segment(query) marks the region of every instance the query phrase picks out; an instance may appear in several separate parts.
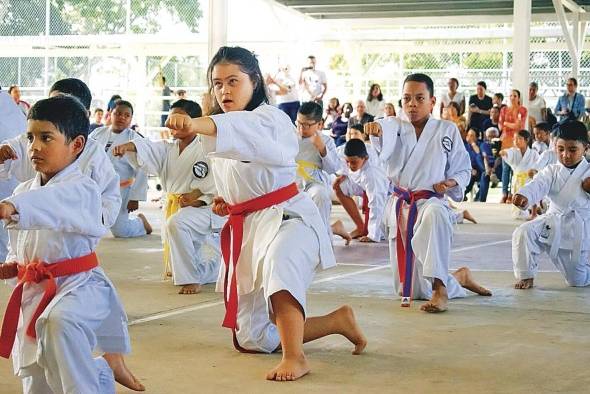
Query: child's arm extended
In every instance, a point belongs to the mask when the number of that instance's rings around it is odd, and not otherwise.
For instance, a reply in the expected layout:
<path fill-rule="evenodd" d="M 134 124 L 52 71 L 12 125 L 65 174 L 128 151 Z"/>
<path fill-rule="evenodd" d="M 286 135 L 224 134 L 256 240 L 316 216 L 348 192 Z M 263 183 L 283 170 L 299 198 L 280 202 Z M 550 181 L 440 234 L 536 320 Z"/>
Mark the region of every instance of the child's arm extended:
<path fill-rule="evenodd" d="M 583 180 L 582 185 L 583 190 L 587 193 L 590 194 L 590 177 L 588 177 Z"/>
<path fill-rule="evenodd" d="M 123 144 L 114 147 L 112 150 L 113 155 L 117 157 L 122 157 L 127 153 L 132 153 L 127 156 L 131 165 L 136 169 L 140 168 L 150 174 L 155 175 L 159 175 L 164 165 L 165 160 L 167 156 L 167 151 L 169 143 L 165 141 L 152 141 L 146 138 L 138 138 Z"/>

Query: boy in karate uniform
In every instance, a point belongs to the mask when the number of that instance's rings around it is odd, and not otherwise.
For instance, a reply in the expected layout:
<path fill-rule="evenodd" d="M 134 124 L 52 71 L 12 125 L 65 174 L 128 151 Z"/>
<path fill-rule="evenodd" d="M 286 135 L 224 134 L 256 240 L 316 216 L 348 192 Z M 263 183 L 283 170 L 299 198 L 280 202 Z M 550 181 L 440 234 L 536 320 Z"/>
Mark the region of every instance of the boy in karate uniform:
<path fill-rule="evenodd" d="M 332 138 L 323 134 L 322 107 L 314 102 L 304 102 L 297 112 L 297 130 L 300 137 L 299 142 L 299 152 L 296 158 L 298 181 L 300 189 L 308 193 L 313 201 L 317 206 L 328 232 L 331 233 L 329 223 L 332 204 L 330 175 L 335 174 L 341 164 L 336 151 L 336 147 Z"/>
<path fill-rule="evenodd" d="M 353 138 L 346 143 L 344 152 L 347 169 L 344 175 L 338 177 L 333 186 L 338 199 L 349 214 L 357 227 L 355 231 L 358 233 L 367 230 L 367 234 L 359 238 L 359 242 L 380 242 L 383 237 L 383 215 L 387 199 L 389 182 L 383 169 L 370 160 L 365 143 L 360 139 Z M 368 202 L 367 206 L 368 212 L 364 222 L 352 196 L 362 196 L 366 194 Z"/>
<path fill-rule="evenodd" d="M 587 130 L 581 121 L 569 121 L 560 125 L 557 133 L 556 148 L 559 163 L 550 165 L 542 169 L 530 182 L 520 189 L 515 196 L 513 204 L 520 209 L 527 209 L 531 202 L 539 201 L 547 196 L 550 201 L 548 212 L 518 227 L 513 233 L 512 254 L 516 280 L 515 289 L 531 289 L 538 270 L 539 258 L 542 253 L 547 253 L 556 267 L 564 277 L 568 286 L 588 286 L 590 282 L 590 165 L 584 158 L 584 153 L 589 145 Z"/>
<path fill-rule="evenodd" d="M 165 125 L 172 129 L 192 131 L 205 135 L 204 144 L 213 159 L 213 172 L 219 196 L 214 199 L 213 212 L 230 216 L 220 236 L 224 261 L 217 289 L 223 289 L 226 306 L 224 326 L 232 330 L 235 347 L 240 351 L 269 353 L 281 349 L 282 361 L 267 374 L 267 379 L 281 381 L 295 380 L 307 374 L 310 369 L 302 344 L 332 334 L 342 334 L 355 345 L 354 354 L 360 354 L 366 346 L 366 340 L 356 322 L 351 307 L 344 306 L 327 315 L 316 317 L 307 317 L 306 292 L 316 270 L 335 266 L 335 260 L 330 240 L 320 213 L 308 194 L 299 192 L 296 182 L 296 156 L 298 152 L 297 135 L 288 116 L 277 108 L 269 105 L 263 77 L 256 58 L 250 51 L 239 47 L 221 47 L 211 61 L 208 70 L 209 87 L 215 98 L 211 116 L 193 119 L 186 115 L 172 114 Z"/>
<path fill-rule="evenodd" d="M 470 160 L 456 126 L 451 122 L 435 119 L 430 116 L 435 103 L 433 81 L 425 74 L 411 74 L 404 82 L 402 99 L 404 113 L 411 123 L 392 117 L 365 125 L 365 129 L 369 135 L 390 180 L 395 187 L 395 191 L 386 208 L 385 219 L 389 228 L 391 260 L 399 263 L 393 264 L 394 276 L 394 290 L 396 294 L 401 292 L 403 305 L 407 306 L 410 298 L 430 300 L 420 308 L 427 312 L 441 312 L 447 310 L 448 298 L 465 297 L 465 288 L 482 295 L 492 294 L 475 282 L 468 268 L 461 268 L 451 275 L 448 271 L 452 241 L 454 216 L 444 197 L 446 195 L 455 201 L 462 201 L 464 188 L 469 182 L 471 170 Z M 414 278 L 403 283 L 407 276 Z"/>
<path fill-rule="evenodd" d="M 113 285 L 99 266 L 95 250 L 100 239 L 106 231 L 101 214 L 101 195 L 98 185 L 78 169 L 77 159 L 85 145 L 89 123 L 86 111 L 76 98 L 61 96 L 39 101 L 30 109 L 27 133 L 30 160 L 37 174 L 34 178 L 19 185 L 12 196 L 0 203 L 0 218 L 5 220 L 10 231 L 9 262 L 0 266 L 0 279 L 19 278 L 5 312 L 0 341 L 0 355 L 7 358 L 12 351 L 15 374 L 23 379 L 23 392 L 28 393 L 115 393 L 113 372 L 103 357 L 92 358 L 95 350 L 127 354 L 130 350 L 126 316 Z"/>
<path fill-rule="evenodd" d="M 215 282 L 219 274 L 220 261 L 219 238 L 213 233 L 219 231 L 226 220 L 212 213 L 211 204 L 216 191 L 210 161 L 206 156 L 201 143 L 201 138 L 195 134 L 181 130 L 171 130 L 174 142 L 164 140 L 153 142 L 144 138 L 138 138 L 125 144 L 113 147 L 114 156 L 122 156 L 127 152 L 137 152 L 128 156 L 131 165 L 144 169 L 149 173 L 159 176 L 163 190 L 167 197 L 163 213 L 162 239 L 164 243 L 165 274 L 171 273 L 175 285 L 182 286 L 178 294 L 195 294 L 201 291 L 201 285 Z M 170 113 L 187 115 L 194 119 L 202 115 L 200 106 L 193 101 L 181 99 L 172 104 Z"/>
<path fill-rule="evenodd" d="M 114 236 L 126 238 L 143 236 L 152 232 L 152 228 L 143 214 L 139 214 L 134 218 L 129 218 L 129 213 L 138 209 L 139 200 L 145 201 L 147 193 L 147 176 L 144 171 L 135 169 L 126 157 L 120 160 L 114 156 L 112 151 L 113 147 L 142 136 L 130 128 L 133 115 L 133 107 L 128 101 L 117 100 L 111 115 L 112 125 L 98 128 L 89 134 L 89 139 L 93 140 L 104 149 L 120 179 L 121 204 L 116 221 L 111 227 L 111 231 Z"/>

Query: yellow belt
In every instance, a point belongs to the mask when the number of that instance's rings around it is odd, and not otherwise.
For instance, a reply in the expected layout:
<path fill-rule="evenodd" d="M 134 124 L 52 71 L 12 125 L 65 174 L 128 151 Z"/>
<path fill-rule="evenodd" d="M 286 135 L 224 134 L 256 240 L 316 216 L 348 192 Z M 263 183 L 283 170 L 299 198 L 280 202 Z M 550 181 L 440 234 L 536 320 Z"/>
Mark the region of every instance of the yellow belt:
<path fill-rule="evenodd" d="M 517 192 L 520 189 L 525 186 L 526 183 L 529 178 L 527 172 L 519 172 L 514 175 L 515 178 L 513 194 Z"/>
<path fill-rule="evenodd" d="M 166 203 L 165 216 L 166 220 L 167 220 L 180 209 L 180 200 L 181 194 L 168 193 L 166 199 Z M 171 277 L 172 275 L 170 256 L 170 248 L 168 240 L 168 233 L 164 239 L 164 277 Z"/>
<path fill-rule="evenodd" d="M 313 170 L 320 169 L 320 167 L 314 163 L 303 160 L 298 160 L 296 161 L 297 165 L 297 175 L 302 178 L 306 181 L 310 181 L 314 179 L 308 172 L 307 170 Z"/>

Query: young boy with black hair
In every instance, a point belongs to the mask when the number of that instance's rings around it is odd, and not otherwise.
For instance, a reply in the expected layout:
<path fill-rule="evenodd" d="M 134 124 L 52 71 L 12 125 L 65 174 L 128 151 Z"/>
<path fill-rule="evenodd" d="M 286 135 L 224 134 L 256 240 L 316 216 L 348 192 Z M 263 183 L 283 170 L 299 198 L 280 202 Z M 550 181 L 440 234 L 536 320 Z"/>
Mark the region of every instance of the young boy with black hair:
<path fill-rule="evenodd" d="M 130 164 L 147 172 L 159 176 L 166 199 L 165 206 L 163 211 L 162 240 L 164 244 L 164 274 L 173 278 L 174 284 L 181 287 L 179 294 L 195 294 L 200 292 L 202 285 L 217 281 L 220 264 L 220 250 L 218 232 L 227 220 L 212 213 L 211 208 L 212 201 L 217 192 L 211 170 L 211 162 L 204 152 L 200 137 L 193 132 L 172 129 L 173 142 L 162 140 L 154 142 L 143 138 L 138 138 L 113 148 L 113 155 L 121 157 L 128 153 L 127 158 Z M 191 100 L 179 100 L 172 104 L 170 113 L 188 115 L 192 118 L 200 118 L 200 106 Z"/>
<path fill-rule="evenodd" d="M 347 169 L 346 174 L 338 177 L 333 186 L 336 196 L 352 219 L 356 226 L 354 234 L 362 234 L 359 239 L 360 242 L 380 242 L 384 235 L 383 216 L 387 199 L 389 182 L 383 169 L 370 160 L 365 143 L 359 139 L 351 139 L 346 143 L 344 152 Z M 367 200 L 367 212 L 364 221 L 361 216 L 352 196 L 366 196 Z"/>
<path fill-rule="evenodd" d="M 118 99 L 111 115 L 112 125 L 95 129 L 88 137 L 104 149 L 120 179 L 121 204 L 116 221 L 111 227 L 112 234 L 116 237 L 126 238 L 143 236 L 152 232 L 152 228 L 144 215 L 140 213 L 134 218 L 129 218 L 129 213 L 137 210 L 139 206 L 139 201 L 145 201 L 147 197 L 147 176 L 144 170 L 136 170 L 127 159 L 118 160 L 112 153 L 113 147 L 136 138 L 144 137 L 130 128 L 133 115 L 133 107 L 130 102 Z"/>
<path fill-rule="evenodd" d="M 113 372 L 104 357 L 93 358 L 94 351 L 125 353 L 130 351 L 126 316 L 113 285 L 99 266 L 95 250 L 100 239 L 106 231 L 101 212 L 101 195 L 99 185 L 79 170 L 78 160 L 85 147 L 89 124 L 87 112 L 76 98 L 61 96 L 38 101 L 29 112 L 27 133 L 29 158 L 36 173 L 34 178 L 19 185 L 11 197 L 0 202 L 0 217 L 11 231 L 8 262 L 0 266 L 0 279 L 19 278 L 7 307 L 0 337 L 0 355 L 8 358 L 12 352 L 15 372 L 23 381 L 23 392 L 28 393 L 42 393 L 86 392 L 115 393 Z"/>
<path fill-rule="evenodd" d="M 299 137 L 299 152 L 296 157 L 298 186 L 309 195 L 317 206 L 328 232 L 330 232 L 330 216 L 332 204 L 331 197 L 331 187 L 330 175 L 336 173 L 340 168 L 340 161 L 336 152 L 336 147 L 332 138 L 321 133 L 323 125 L 322 116 L 322 107 L 314 102 L 305 102 L 299 107 L 296 124 Z"/>
<path fill-rule="evenodd" d="M 547 122 L 540 122 L 534 126 L 533 131 L 533 135 L 535 140 L 532 144 L 532 149 L 536 151 L 540 156 L 544 152 L 552 148 L 550 138 L 550 128 Z"/>
<path fill-rule="evenodd" d="M 583 157 L 589 145 L 587 130 L 583 123 L 575 120 L 564 123 L 559 126 L 555 145 L 559 163 L 546 166 L 526 185 L 520 189 L 514 197 L 513 204 L 520 209 L 527 209 L 529 205 L 546 197 L 550 200 L 549 211 L 534 220 L 519 226 L 513 233 L 512 252 L 515 276 L 518 282 L 514 285 L 516 289 L 531 289 L 539 267 L 539 258 L 542 253 L 547 253 L 556 267 L 564 277 L 569 286 L 590 286 L 590 165 Z"/>

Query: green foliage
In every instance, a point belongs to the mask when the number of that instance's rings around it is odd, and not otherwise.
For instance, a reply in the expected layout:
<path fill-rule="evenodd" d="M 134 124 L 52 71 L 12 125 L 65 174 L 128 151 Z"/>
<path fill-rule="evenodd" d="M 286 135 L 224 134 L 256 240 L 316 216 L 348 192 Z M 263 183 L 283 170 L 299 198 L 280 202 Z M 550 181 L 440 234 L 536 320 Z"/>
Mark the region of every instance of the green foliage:
<path fill-rule="evenodd" d="M 50 0 L 50 34 L 55 35 L 86 34 L 120 34 L 125 32 L 126 20 L 126 9 L 124 0 Z M 131 0 L 130 28 L 132 33 L 156 33 L 162 28 L 162 12 L 169 14 L 173 23 L 183 23 L 193 32 L 198 32 L 202 11 L 198 0 Z M 1 0 L 0 5 L 0 36 L 15 36 L 42 35 L 45 31 L 45 0 Z"/>
<path fill-rule="evenodd" d="M 349 66 L 343 54 L 334 54 L 330 59 L 329 65 L 329 69 L 336 72 L 344 74 L 348 74 L 349 72 Z"/>
<path fill-rule="evenodd" d="M 470 69 L 501 69 L 503 64 L 503 54 L 500 52 L 487 52 L 483 53 L 467 53 L 463 61 L 464 67 Z"/>

